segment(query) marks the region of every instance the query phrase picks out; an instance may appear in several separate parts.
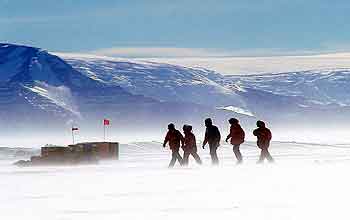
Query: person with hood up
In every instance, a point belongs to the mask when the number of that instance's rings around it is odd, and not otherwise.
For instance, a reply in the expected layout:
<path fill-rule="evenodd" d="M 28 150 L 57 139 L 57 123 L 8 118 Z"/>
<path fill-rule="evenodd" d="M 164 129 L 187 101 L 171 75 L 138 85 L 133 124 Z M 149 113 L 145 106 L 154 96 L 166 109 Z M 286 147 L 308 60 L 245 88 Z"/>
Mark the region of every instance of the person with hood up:
<path fill-rule="evenodd" d="M 235 118 L 231 118 L 230 120 L 229 118 L 229 123 L 231 124 L 230 131 L 226 139 L 226 141 L 227 143 L 229 139 L 231 139 L 230 142 L 233 146 L 233 151 L 237 159 L 237 164 L 239 164 L 243 162 L 242 154 L 241 154 L 240 150 L 240 146 L 244 141 L 245 137 L 245 133 L 239 123 L 239 120 Z"/>
<path fill-rule="evenodd" d="M 258 128 L 253 131 L 254 136 L 258 137 L 257 138 L 257 146 L 261 149 L 261 153 L 259 158 L 258 163 L 262 163 L 266 159 L 270 162 L 274 162 L 274 160 L 268 150 L 269 146 L 270 146 L 270 142 L 272 138 L 272 134 L 271 132 L 266 126 L 264 122 L 259 120 L 256 124 Z"/>
<path fill-rule="evenodd" d="M 187 166 L 189 161 L 189 157 L 191 154 L 198 164 L 202 164 L 202 162 L 198 154 L 197 153 L 197 147 L 195 135 L 192 132 L 192 126 L 190 125 L 185 125 L 184 124 L 183 129 L 185 135 L 184 140 L 184 146 L 182 147 L 184 152 L 183 159 L 183 165 Z"/>
<path fill-rule="evenodd" d="M 169 168 L 175 167 L 174 166 L 177 160 L 178 160 L 181 166 L 183 164 L 183 160 L 179 153 L 180 146 L 183 146 L 184 144 L 184 138 L 180 131 L 179 131 L 175 129 L 175 125 L 171 123 L 171 124 L 168 125 L 168 131 L 165 138 L 163 143 L 163 147 L 165 148 L 167 143 L 169 143 L 170 148 L 172 152 L 172 158 L 169 164 Z"/>
<path fill-rule="evenodd" d="M 221 135 L 219 130 L 218 127 L 214 126 L 211 118 L 207 118 L 206 120 L 205 118 L 205 124 L 206 128 L 205 137 L 202 146 L 203 149 L 205 149 L 205 145 L 208 143 L 209 145 L 212 162 L 213 165 L 217 165 L 219 162 L 217 154 L 217 149 L 220 145 Z"/>

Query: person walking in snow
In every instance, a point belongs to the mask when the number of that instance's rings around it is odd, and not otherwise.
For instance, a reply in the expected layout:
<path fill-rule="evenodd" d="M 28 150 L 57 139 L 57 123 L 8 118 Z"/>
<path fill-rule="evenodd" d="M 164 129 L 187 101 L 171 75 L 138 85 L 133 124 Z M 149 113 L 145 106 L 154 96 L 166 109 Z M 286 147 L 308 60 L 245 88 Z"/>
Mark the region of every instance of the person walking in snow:
<path fill-rule="evenodd" d="M 242 154 L 241 154 L 240 150 L 240 146 L 244 141 L 245 137 L 245 133 L 239 123 L 239 120 L 235 118 L 228 119 L 231 126 L 230 128 L 230 132 L 227 137 L 226 140 L 227 143 L 229 139 L 230 141 L 230 142 L 233 146 L 233 151 L 235 155 L 237 160 L 237 164 L 239 164 L 243 162 Z"/>
<path fill-rule="evenodd" d="M 184 140 L 184 146 L 182 147 L 184 152 L 183 159 L 183 165 L 187 166 L 189 161 L 189 157 L 191 154 L 198 164 L 202 164 L 202 162 L 198 154 L 197 153 L 197 147 L 195 135 L 192 132 L 192 126 L 190 125 L 185 125 L 184 124 L 183 129 L 185 135 Z"/>
<path fill-rule="evenodd" d="M 269 146 L 270 146 L 270 142 L 272 138 L 272 134 L 271 132 L 266 126 L 264 122 L 259 120 L 256 124 L 258 128 L 253 131 L 253 135 L 257 137 L 257 146 L 261 149 L 261 153 L 259 158 L 258 163 L 262 163 L 266 159 L 270 162 L 274 162 L 274 160 L 270 154 L 268 150 Z"/>
<path fill-rule="evenodd" d="M 165 138 L 163 143 L 163 147 L 165 148 L 167 143 L 169 143 L 170 148 L 172 152 L 172 156 L 171 160 L 169 164 L 169 168 L 175 167 L 174 166 L 177 160 L 178 160 L 181 166 L 183 164 L 183 160 L 179 153 L 180 146 L 183 146 L 184 144 L 184 138 L 180 131 L 179 131 L 175 129 L 175 125 L 171 123 L 171 124 L 168 125 L 168 131 Z"/>
<path fill-rule="evenodd" d="M 217 154 L 217 149 L 220 145 L 221 135 L 219 129 L 215 126 L 213 125 L 212 120 L 211 118 L 207 118 L 205 121 L 206 130 L 205 135 L 204 142 L 203 140 L 202 148 L 205 149 L 205 145 L 208 143 L 209 145 L 212 162 L 213 165 L 217 165 L 219 162 Z"/>

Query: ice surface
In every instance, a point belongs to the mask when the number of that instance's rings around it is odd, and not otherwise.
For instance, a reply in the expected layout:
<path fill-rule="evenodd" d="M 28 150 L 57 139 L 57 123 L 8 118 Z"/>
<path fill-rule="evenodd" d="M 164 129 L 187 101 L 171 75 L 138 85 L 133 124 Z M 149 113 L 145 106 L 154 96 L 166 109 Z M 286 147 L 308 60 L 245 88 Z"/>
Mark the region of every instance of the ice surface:
<path fill-rule="evenodd" d="M 271 152 L 277 162 L 276 164 L 255 165 L 259 153 L 253 142 L 245 144 L 241 147 L 246 163 L 236 167 L 230 145 L 223 145 L 218 152 L 222 164 L 218 167 L 211 167 L 207 150 L 198 150 L 206 165 L 199 167 L 191 159 L 189 168 L 177 167 L 171 170 L 167 169 L 170 154 L 168 149 L 163 149 L 159 143 L 153 143 L 140 143 L 121 145 L 121 161 L 103 163 L 95 166 L 17 168 L 9 165 L 11 160 L 0 160 L 0 201 L 1 219 L 75 219 L 200 219 L 267 219 L 271 220 L 292 219 L 349 219 L 348 204 L 350 180 L 347 174 L 349 169 L 350 149 L 344 145 L 321 145 L 301 143 L 274 142 L 271 147 Z"/>

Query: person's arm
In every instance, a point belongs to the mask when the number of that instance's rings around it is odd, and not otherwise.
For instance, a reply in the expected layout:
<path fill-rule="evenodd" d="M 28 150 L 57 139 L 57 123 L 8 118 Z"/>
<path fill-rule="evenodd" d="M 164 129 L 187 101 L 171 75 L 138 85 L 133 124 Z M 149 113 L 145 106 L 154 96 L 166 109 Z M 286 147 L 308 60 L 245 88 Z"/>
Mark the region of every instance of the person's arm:
<path fill-rule="evenodd" d="M 241 132 L 243 140 L 245 140 L 245 132 L 242 128 Z"/>
<path fill-rule="evenodd" d="M 268 137 L 270 141 L 272 138 L 272 134 L 270 130 L 268 130 Z"/>
<path fill-rule="evenodd" d="M 230 132 L 227 136 L 225 141 L 228 142 L 229 139 L 233 137 L 231 136 L 232 130 L 232 128 L 230 128 Z"/>
<path fill-rule="evenodd" d="M 185 141 L 184 136 L 180 133 L 182 132 L 178 132 L 180 139 L 181 143 L 181 147 L 183 147 L 185 143 Z"/>
<path fill-rule="evenodd" d="M 193 142 L 194 146 L 193 147 L 197 148 L 196 138 L 194 134 L 193 137 L 194 144 Z"/>
<path fill-rule="evenodd" d="M 163 144 L 164 149 L 165 148 L 167 143 L 169 140 L 169 134 L 168 132 L 165 138 Z"/>
<path fill-rule="evenodd" d="M 253 134 L 254 136 L 258 136 L 258 130 L 256 128 L 253 132 Z"/>
<path fill-rule="evenodd" d="M 220 143 L 221 139 L 221 134 L 218 128 L 216 128 L 217 130 L 218 138 L 217 136 L 218 140 L 218 143 Z"/>
<path fill-rule="evenodd" d="M 208 142 L 208 130 L 207 128 L 205 135 L 204 142 L 203 140 L 202 148 L 205 149 L 205 146 Z"/>

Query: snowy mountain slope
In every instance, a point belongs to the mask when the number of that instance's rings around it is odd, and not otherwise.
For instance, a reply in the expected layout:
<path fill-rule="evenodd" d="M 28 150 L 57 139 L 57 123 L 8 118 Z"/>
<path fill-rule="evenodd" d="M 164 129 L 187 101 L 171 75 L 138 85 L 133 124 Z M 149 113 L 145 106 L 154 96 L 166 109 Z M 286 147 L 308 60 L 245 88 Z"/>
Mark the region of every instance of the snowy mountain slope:
<path fill-rule="evenodd" d="M 163 101 L 187 102 L 210 106 L 219 106 L 232 105 L 244 108 L 245 106 L 244 102 L 238 94 L 236 89 L 229 89 L 218 83 L 218 78 L 222 80 L 223 76 L 212 71 L 201 69 L 188 68 L 174 65 L 148 62 L 122 61 L 118 61 L 111 59 L 91 58 L 67 57 L 64 59 L 77 70 L 85 74 L 91 78 L 110 84 L 119 86 L 134 94 L 140 94 Z"/>
<path fill-rule="evenodd" d="M 172 101 L 183 101 L 212 106 L 219 110 L 228 112 L 235 112 L 241 115 L 279 121 L 285 118 L 299 118 L 307 112 L 315 111 L 321 114 L 326 113 L 331 114 L 334 109 L 343 107 L 343 103 L 334 102 L 334 99 L 329 98 L 332 94 L 340 96 L 344 95 L 344 91 L 338 94 L 339 89 L 334 85 L 329 85 L 331 82 L 326 81 L 328 75 L 323 74 L 316 72 L 312 74 L 307 72 L 294 73 L 294 76 L 287 73 L 280 75 L 284 77 L 276 77 L 276 75 L 248 76 L 224 76 L 213 71 L 197 68 L 187 68 L 175 65 L 146 62 L 118 60 L 110 58 L 67 56 L 65 60 L 78 70 L 93 79 L 113 85 L 118 85 L 135 94 L 142 94 L 159 100 Z M 323 83 L 322 89 L 319 85 Z"/>
<path fill-rule="evenodd" d="M 10 109 L 13 114 L 20 118 L 21 114 L 24 118 L 26 111 L 32 115 L 34 111 L 40 114 L 49 114 L 52 118 L 68 116 L 67 120 L 73 116 L 80 117 L 82 112 L 86 113 L 89 108 L 79 108 L 82 102 L 88 103 L 92 106 L 97 103 L 93 94 L 100 93 L 100 90 L 109 87 L 102 83 L 92 80 L 74 69 L 60 58 L 40 49 L 31 47 L 5 44 L 0 44 L 0 53 L 1 57 L 0 64 L 1 85 L 0 102 L 7 105 L 1 105 L 5 108 Z M 138 96 L 134 96 L 128 93 L 119 87 L 115 86 L 109 89 L 109 92 L 114 94 L 107 99 L 102 99 L 103 102 L 112 102 L 115 104 L 122 102 L 126 103 L 129 98 L 133 101 L 145 101 L 149 99 Z M 117 97 L 112 100 L 111 97 Z"/>
<path fill-rule="evenodd" d="M 297 72 L 291 72 L 275 74 L 254 75 L 246 76 L 228 76 L 224 82 L 223 82 L 227 87 L 239 85 L 245 88 L 250 88 L 270 92 L 277 95 L 296 97 L 296 96 L 303 97 L 311 103 L 319 105 L 333 105 L 346 106 L 350 105 L 350 69 L 326 69 L 324 70 L 313 70 Z"/>
<path fill-rule="evenodd" d="M 53 86 L 59 86 L 74 87 L 78 88 L 82 86 L 94 86 L 94 81 L 81 74 L 61 59 L 41 49 L 25 46 L 6 44 L 0 44 L 0 78 L 1 82 L 29 84 L 37 82 L 44 82 Z"/>
<path fill-rule="evenodd" d="M 298 121 L 312 123 L 325 116 L 334 118 L 338 121 L 341 121 L 350 114 L 349 109 L 345 105 L 349 100 L 347 83 L 348 70 L 344 69 L 333 71 L 308 71 L 293 73 L 272 74 L 268 75 L 230 76 L 225 76 L 210 70 L 195 68 L 187 68 L 174 65 L 135 61 L 118 60 L 111 58 L 68 56 L 63 56 L 73 67 L 90 77 L 109 84 L 118 85 L 135 94 L 142 94 L 156 99 L 169 101 L 179 100 L 212 106 L 227 113 L 234 112 L 252 117 L 260 118 L 279 123 L 290 121 L 294 123 Z"/>
<path fill-rule="evenodd" d="M 35 87 L 32 88 L 30 87 L 17 84 L 4 85 L 2 82 L 0 85 L 0 121 L 4 130 L 11 128 L 16 129 L 19 124 L 34 125 L 42 128 L 47 127 L 47 121 L 50 120 L 53 124 L 57 123 L 61 121 L 66 121 L 70 119 L 76 117 L 75 113 L 61 105 L 56 103 L 50 98 L 43 95 L 38 95 Z"/>
<path fill-rule="evenodd" d="M 153 97 L 147 97 L 142 94 L 132 94 L 121 87 L 116 83 L 86 75 L 74 68 L 59 57 L 37 48 L 6 44 L 0 44 L 0 73 L 1 77 L 0 86 L 0 122 L 8 128 L 12 128 L 16 125 L 27 125 L 34 126 L 39 125 L 43 128 L 48 129 L 47 125 L 58 126 L 67 126 L 67 123 L 76 122 L 87 127 L 95 127 L 103 117 L 107 117 L 115 122 L 118 127 L 125 129 L 146 129 L 151 127 L 159 129 L 160 124 L 164 125 L 171 121 L 193 121 L 202 124 L 203 117 L 212 116 L 224 119 L 228 113 L 217 110 L 213 107 L 189 102 L 181 102 L 177 100 L 158 100 Z M 229 91 L 211 81 L 217 88 Z M 180 78 L 177 83 L 182 83 Z"/>
<path fill-rule="evenodd" d="M 246 91 L 241 94 L 245 99 L 247 108 L 259 118 L 263 118 L 281 126 L 292 126 L 297 129 L 298 126 L 304 129 L 307 127 L 313 128 L 319 126 L 324 126 L 325 118 L 328 124 L 333 124 L 337 127 L 345 127 L 349 122 L 350 111 L 349 102 L 350 69 L 335 69 L 333 70 L 314 70 L 273 74 L 241 76 L 225 76 L 224 80 L 219 82 L 227 88 L 239 86 Z"/>
<path fill-rule="evenodd" d="M 0 44 L 0 80 L 1 86 L 0 101 L 3 107 L 9 109 L 9 111 L 1 111 L 7 115 L 0 119 L 8 119 L 10 115 L 19 118 L 33 117 L 37 119 L 42 118 L 43 120 L 59 118 L 67 120 L 72 117 L 76 117 L 80 114 L 78 108 L 75 103 L 72 93 L 72 89 L 77 89 L 83 85 L 90 87 L 94 85 L 93 80 L 89 79 L 72 68 L 57 56 L 54 56 L 38 48 L 6 44 Z"/>
<path fill-rule="evenodd" d="M 144 130 L 152 127 L 156 129 L 171 121 L 181 123 L 191 123 L 202 127 L 204 117 L 214 117 L 220 126 L 226 126 L 228 117 L 237 117 L 248 124 L 253 125 L 252 121 L 258 118 L 281 124 L 290 123 L 313 123 L 325 117 L 331 117 L 336 122 L 347 123 L 350 112 L 348 90 L 348 77 L 350 70 L 340 69 L 329 71 L 303 71 L 305 72 L 246 76 L 224 76 L 213 71 L 199 68 L 187 68 L 179 66 L 142 61 L 120 60 L 110 58 L 71 56 L 63 55 L 57 56 L 37 48 L 6 44 L 0 44 L 0 110 L 1 122 L 11 127 L 11 121 L 19 121 L 29 124 L 40 124 L 44 127 L 51 123 L 66 127 L 68 122 L 75 121 L 87 127 L 95 127 L 103 117 L 107 117 L 114 121 L 119 128 Z"/>

